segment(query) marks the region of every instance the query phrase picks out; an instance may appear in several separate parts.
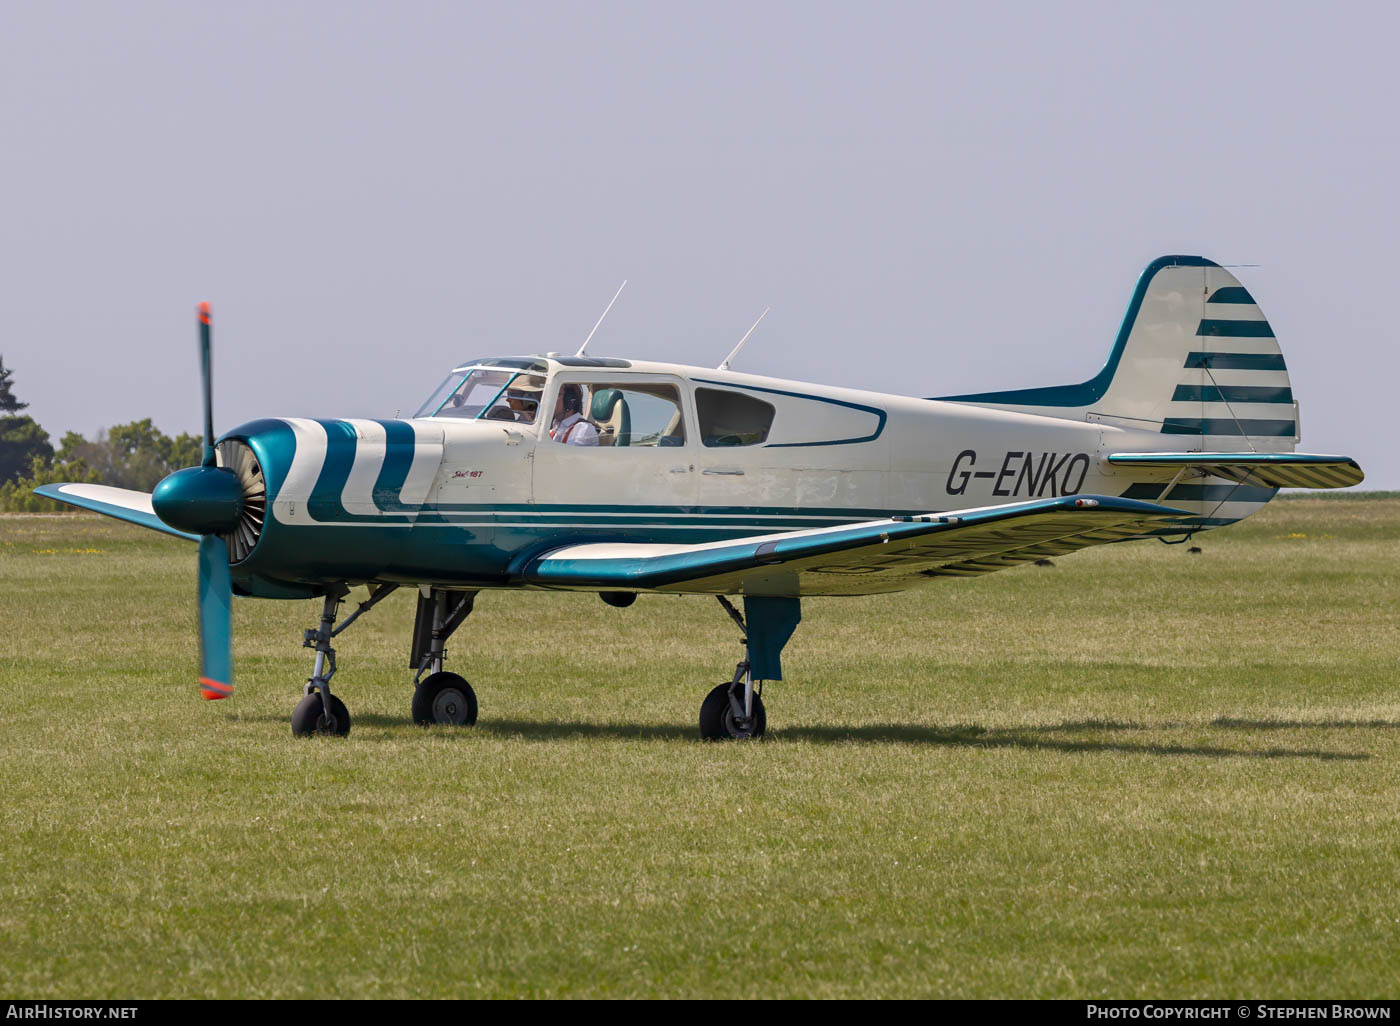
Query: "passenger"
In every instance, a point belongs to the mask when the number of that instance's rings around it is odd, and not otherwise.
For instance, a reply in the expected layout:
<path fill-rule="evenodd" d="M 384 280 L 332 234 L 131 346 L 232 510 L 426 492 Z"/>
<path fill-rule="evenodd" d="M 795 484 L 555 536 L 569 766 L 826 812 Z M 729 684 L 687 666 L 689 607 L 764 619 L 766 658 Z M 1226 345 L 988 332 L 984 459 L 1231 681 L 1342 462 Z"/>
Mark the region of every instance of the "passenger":
<path fill-rule="evenodd" d="M 582 417 L 582 387 L 577 384 L 564 384 L 559 388 L 550 435 L 553 440 L 565 444 L 591 446 L 598 446 L 598 433 L 596 427 Z"/>

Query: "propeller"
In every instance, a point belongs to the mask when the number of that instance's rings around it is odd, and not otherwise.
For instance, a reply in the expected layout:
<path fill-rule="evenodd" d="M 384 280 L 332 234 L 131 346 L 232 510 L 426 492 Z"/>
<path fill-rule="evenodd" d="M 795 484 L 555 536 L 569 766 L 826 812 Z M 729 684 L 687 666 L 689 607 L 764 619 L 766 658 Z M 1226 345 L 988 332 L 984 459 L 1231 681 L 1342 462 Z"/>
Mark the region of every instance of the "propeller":
<path fill-rule="evenodd" d="M 201 654 L 200 685 L 201 695 L 210 701 L 225 698 L 233 693 L 231 600 L 232 592 L 228 542 L 224 538 L 238 526 L 244 505 L 244 487 L 235 473 L 217 465 L 213 428 L 211 354 L 212 314 L 208 302 L 199 304 L 200 354 L 203 391 L 204 431 L 202 465 L 176 471 L 158 483 L 152 494 L 152 506 L 159 519 L 179 530 L 199 536 L 198 581 L 198 607 Z"/>
<path fill-rule="evenodd" d="M 199 544 L 198 605 L 201 656 L 200 679 L 201 695 L 209 701 L 229 697 L 233 691 L 232 656 L 231 577 L 229 567 L 227 543 L 219 535 L 203 535 Z"/>

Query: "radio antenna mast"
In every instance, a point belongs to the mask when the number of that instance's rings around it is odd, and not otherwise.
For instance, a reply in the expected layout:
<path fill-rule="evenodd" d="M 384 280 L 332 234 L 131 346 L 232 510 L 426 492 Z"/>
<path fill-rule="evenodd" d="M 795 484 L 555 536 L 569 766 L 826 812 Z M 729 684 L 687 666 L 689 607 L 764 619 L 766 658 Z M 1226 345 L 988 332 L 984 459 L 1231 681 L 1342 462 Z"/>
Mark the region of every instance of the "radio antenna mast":
<path fill-rule="evenodd" d="M 728 370 L 733 360 L 737 355 L 765 317 L 771 311 L 771 307 L 765 309 L 749 330 L 724 360 L 717 368 L 719 370 Z"/>
<path fill-rule="evenodd" d="M 612 307 L 616 300 L 627 283 L 625 279 L 611 300 L 575 355 L 581 358 L 584 354 L 587 346 Z"/>

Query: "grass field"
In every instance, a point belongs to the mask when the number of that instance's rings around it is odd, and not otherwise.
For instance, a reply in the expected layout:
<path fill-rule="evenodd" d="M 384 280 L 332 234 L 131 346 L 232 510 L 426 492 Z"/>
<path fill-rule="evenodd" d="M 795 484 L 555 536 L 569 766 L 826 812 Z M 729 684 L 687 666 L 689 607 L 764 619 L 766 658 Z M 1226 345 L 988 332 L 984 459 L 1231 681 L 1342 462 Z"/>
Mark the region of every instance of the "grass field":
<path fill-rule="evenodd" d="M 312 659 L 298 644 L 320 603 L 240 600 L 235 609 L 237 696 L 208 704 L 196 694 L 193 546 L 95 517 L 0 519 L 0 995 L 31 997 L 715 996 L 1395 997 L 1400 959 L 1400 498 L 1279 500 L 1246 524 L 1200 537 L 1203 554 L 1149 542 L 1111 546 L 974 580 L 946 580 L 905 596 L 810 601 L 784 660 L 788 678 L 767 690 L 769 737 L 753 744 L 699 743 L 698 703 L 738 658 L 737 633 L 713 600 L 646 596 L 624 611 L 588 595 L 484 594 L 448 655 L 479 691 L 482 718 L 474 729 L 417 729 L 409 722 L 411 597 L 396 594 L 339 638 L 339 690 L 355 720 L 350 738 L 293 740 L 287 723 Z"/>

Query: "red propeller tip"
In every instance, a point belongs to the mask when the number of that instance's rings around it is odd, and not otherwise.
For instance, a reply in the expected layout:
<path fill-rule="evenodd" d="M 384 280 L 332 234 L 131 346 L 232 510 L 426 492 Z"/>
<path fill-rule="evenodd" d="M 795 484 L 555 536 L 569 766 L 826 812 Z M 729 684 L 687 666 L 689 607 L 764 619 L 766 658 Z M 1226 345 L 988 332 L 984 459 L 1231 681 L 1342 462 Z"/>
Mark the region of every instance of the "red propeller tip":
<path fill-rule="evenodd" d="M 208 678 L 200 677 L 201 696 L 206 700 L 219 700 L 231 696 L 233 692 L 233 686 L 212 680 Z"/>
<path fill-rule="evenodd" d="M 199 319 L 202 323 L 207 325 L 211 323 L 211 319 L 212 311 L 210 302 L 201 302 L 198 306 Z"/>

